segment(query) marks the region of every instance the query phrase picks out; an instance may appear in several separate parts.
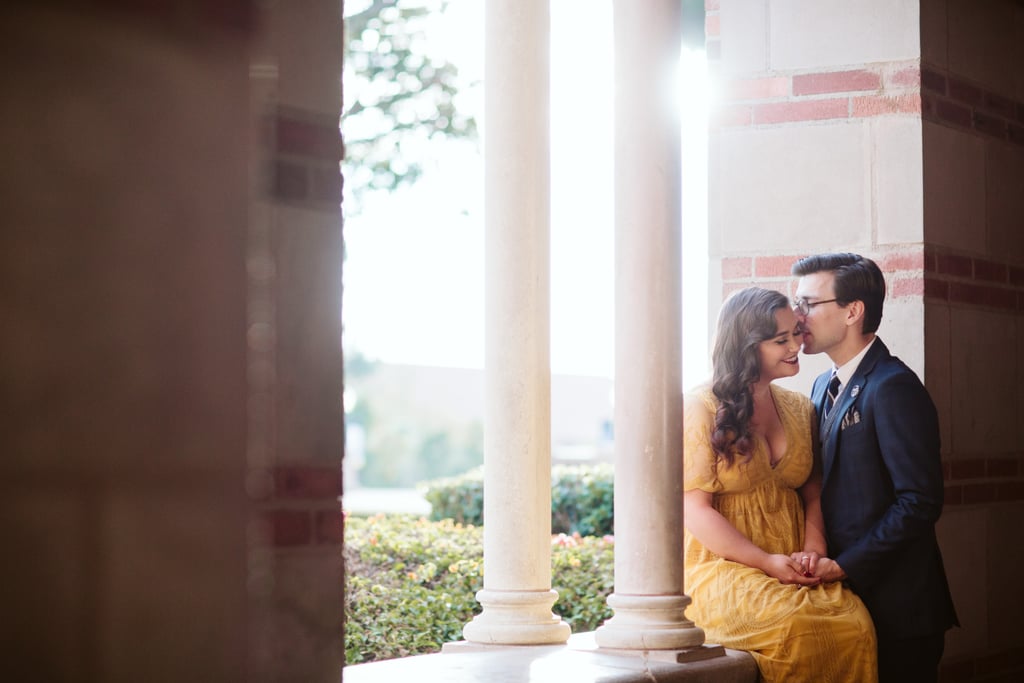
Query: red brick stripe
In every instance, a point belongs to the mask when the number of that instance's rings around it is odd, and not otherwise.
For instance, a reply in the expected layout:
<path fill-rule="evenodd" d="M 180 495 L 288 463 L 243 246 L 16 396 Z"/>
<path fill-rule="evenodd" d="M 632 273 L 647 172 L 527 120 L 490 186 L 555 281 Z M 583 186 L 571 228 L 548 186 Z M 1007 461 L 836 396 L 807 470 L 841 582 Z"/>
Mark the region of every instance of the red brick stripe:
<path fill-rule="evenodd" d="M 316 511 L 316 541 L 320 544 L 339 544 L 343 541 L 344 529 L 344 522 L 341 510 Z"/>
<path fill-rule="evenodd" d="M 946 95 L 947 91 L 947 80 L 945 75 L 926 67 L 922 67 L 921 72 L 921 87 L 940 95 Z"/>
<path fill-rule="evenodd" d="M 935 301 L 1011 311 L 1024 311 L 1024 268 L 988 258 L 973 257 L 926 246 L 871 255 L 885 272 L 890 298 L 922 297 Z M 754 284 L 792 295 L 794 278 L 790 274 L 791 265 L 801 258 L 800 254 L 778 255 L 766 254 L 723 258 L 720 265 L 724 295 Z"/>
<path fill-rule="evenodd" d="M 747 102 L 747 107 L 724 106 L 712 117 L 711 124 L 715 128 L 896 115 L 920 115 L 925 119 L 964 129 L 1014 144 L 1024 145 L 1024 103 L 992 91 L 961 77 L 946 73 L 934 67 L 903 63 L 893 63 L 852 70 L 813 73 L 775 74 L 758 78 L 735 79 L 724 84 L 722 97 L 725 102 Z M 709 56 L 720 48 L 718 18 L 717 12 L 707 17 Z"/>
<path fill-rule="evenodd" d="M 340 467 L 335 466 L 331 467 L 291 466 L 274 469 L 274 497 L 278 499 L 335 499 L 342 495 L 342 477 Z"/>
<path fill-rule="evenodd" d="M 987 90 L 982 86 L 955 75 L 944 73 L 934 67 L 923 67 L 921 71 L 921 84 L 927 95 L 922 97 L 922 115 L 925 119 L 972 131 L 981 135 L 1006 141 L 1012 144 L 1024 145 L 1024 128 L 1019 127 L 1024 111 L 1024 103 L 1012 99 L 1002 94 Z"/>
<path fill-rule="evenodd" d="M 964 104 L 971 106 L 975 106 L 982 103 L 983 92 L 980 88 L 951 76 L 948 79 L 948 96 Z"/>
<path fill-rule="evenodd" d="M 978 457 L 948 460 L 943 462 L 943 474 L 946 481 L 944 501 L 946 505 L 972 504 L 998 502 L 1012 502 L 1024 500 L 1024 456 L 1007 455 L 995 457 Z"/>
<path fill-rule="evenodd" d="M 706 16 L 705 23 L 705 32 L 706 36 L 720 36 L 720 26 L 719 15 L 715 14 L 710 14 Z"/>
<path fill-rule="evenodd" d="M 925 294 L 925 282 L 923 278 L 897 278 L 892 281 L 890 288 L 890 297 L 897 298 L 912 296 L 921 296 Z"/>
<path fill-rule="evenodd" d="M 754 125 L 772 125 L 796 122 L 894 115 L 909 115 L 920 114 L 922 107 L 920 92 L 921 73 L 918 65 L 901 62 L 850 70 L 809 73 L 775 74 L 758 78 L 735 79 L 724 83 L 722 99 L 726 102 L 749 102 L 749 108 L 739 109 L 729 105 L 722 107 L 710 123 L 715 128 Z"/>
<path fill-rule="evenodd" d="M 889 296 L 893 298 L 922 297 L 935 301 L 1011 311 L 1024 311 L 1024 268 L 988 258 L 973 257 L 939 250 L 933 247 L 917 248 L 872 255 L 886 274 Z M 767 255 L 725 257 L 720 264 L 724 295 L 754 284 L 791 294 L 793 282 L 789 269 L 802 255 Z"/>
<path fill-rule="evenodd" d="M 732 100 L 754 100 L 784 97 L 790 95 L 790 79 L 786 77 L 769 77 L 771 78 L 737 79 L 725 83 L 722 95 L 723 99 Z"/>
<path fill-rule="evenodd" d="M 338 122 L 325 123 L 305 121 L 279 114 L 275 122 L 275 146 L 278 153 L 283 154 L 336 161 L 340 161 L 342 156 L 342 141 Z"/>
<path fill-rule="evenodd" d="M 881 88 L 882 80 L 880 74 L 865 70 L 801 74 L 793 76 L 793 95 L 807 95 L 843 92 L 877 90 Z"/>
<path fill-rule="evenodd" d="M 283 109 L 268 118 L 267 143 L 271 153 L 270 165 L 271 179 L 268 189 L 271 195 L 278 200 L 312 209 L 336 211 L 340 209 L 342 184 L 339 163 L 345 153 L 338 122 L 335 117 L 315 112 L 293 109 Z"/>
<path fill-rule="evenodd" d="M 886 254 L 874 259 L 883 272 L 888 272 L 904 270 L 921 270 L 925 268 L 925 255 L 923 251 L 919 250 Z"/>
<path fill-rule="evenodd" d="M 758 104 L 754 106 L 753 117 L 753 124 L 766 124 L 829 119 L 844 119 L 848 117 L 849 111 L 849 101 L 846 97 L 839 99 L 821 99 Z"/>
<path fill-rule="evenodd" d="M 852 99 L 852 116 L 857 117 L 868 117 L 889 114 L 916 114 L 921 112 L 921 100 L 920 95 L 915 93 L 906 95 L 886 96 L 859 97 Z"/>

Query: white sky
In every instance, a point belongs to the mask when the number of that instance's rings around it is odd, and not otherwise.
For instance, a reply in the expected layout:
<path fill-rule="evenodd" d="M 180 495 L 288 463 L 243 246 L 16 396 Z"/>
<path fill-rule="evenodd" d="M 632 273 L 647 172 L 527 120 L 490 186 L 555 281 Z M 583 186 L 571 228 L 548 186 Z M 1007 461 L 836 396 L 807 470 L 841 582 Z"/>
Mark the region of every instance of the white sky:
<path fill-rule="evenodd" d="M 414 187 L 371 199 L 360 215 L 346 218 L 347 260 L 345 266 L 344 320 L 346 348 L 386 362 L 461 367 L 483 366 L 483 263 L 482 162 L 474 146 L 464 143 L 444 143 L 445 151 Z M 551 362 L 554 373 L 612 377 L 614 361 L 614 300 L 612 174 L 611 12 L 609 0 L 552 0 L 552 82 Z M 684 374 L 687 387 L 703 379 L 707 372 L 706 98 L 691 98 L 682 105 L 683 123 L 684 327 Z M 483 64 L 483 3 L 478 0 L 453 0 L 446 16 L 438 22 L 438 39 L 427 40 L 458 66 L 467 83 L 480 83 Z M 703 53 L 687 52 L 682 58 L 680 93 L 708 92 Z M 458 105 L 474 112 L 482 124 L 482 89 L 467 89 Z"/>

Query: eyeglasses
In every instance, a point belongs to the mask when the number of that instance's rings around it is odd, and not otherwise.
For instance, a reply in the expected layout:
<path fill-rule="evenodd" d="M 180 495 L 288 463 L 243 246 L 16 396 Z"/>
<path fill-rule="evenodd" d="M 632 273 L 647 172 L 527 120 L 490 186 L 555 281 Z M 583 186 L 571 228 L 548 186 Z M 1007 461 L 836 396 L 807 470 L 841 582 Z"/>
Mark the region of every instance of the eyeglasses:
<path fill-rule="evenodd" d="M 821 304 L 837 302 L 836 298 L 811 302 L 805 299 L 801 298 L 793 301 L 793 308 L 803 316 L 809 315 L 812 308 Z"/>

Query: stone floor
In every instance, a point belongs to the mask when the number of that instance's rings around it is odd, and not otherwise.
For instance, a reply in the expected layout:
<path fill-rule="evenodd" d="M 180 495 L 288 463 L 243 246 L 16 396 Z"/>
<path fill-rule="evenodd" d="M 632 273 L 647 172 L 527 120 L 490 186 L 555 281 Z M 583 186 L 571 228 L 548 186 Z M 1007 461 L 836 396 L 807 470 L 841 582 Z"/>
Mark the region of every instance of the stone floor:
<path fill-rule="evenodd" d="M 680 664 L 666 661 L 664 655 L 656 659 L 641 653 L 613 654 L 595 647 L 592 632 L 573 635 L 567 645 L 545 646 L 463 647 L 459 644 L 441 653 L 402 658 L 345 667 L 341 673 L 344 683 L 371 683 L 413 681 L 417 683 L 661 683 L 755 683 L 759 680 L 756 665 L 748 654 L 726 649 L 723 656 Z"/>

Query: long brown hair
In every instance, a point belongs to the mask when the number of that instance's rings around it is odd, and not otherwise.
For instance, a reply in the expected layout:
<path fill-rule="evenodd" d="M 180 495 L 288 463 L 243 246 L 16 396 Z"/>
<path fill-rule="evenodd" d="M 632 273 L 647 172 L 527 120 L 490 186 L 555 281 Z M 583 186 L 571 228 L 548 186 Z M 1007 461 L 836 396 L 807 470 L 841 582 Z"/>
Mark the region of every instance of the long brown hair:
<path fill-rule="evenodd" d="M 750 423 L 753 413 L 753 397 L 751 387 L 760 377 L 759 343 L 776 336 L 777 330 L 776 311 L 789 306 L 788 298 L 776 291 L 757 287 L 750 287 L 736 292 L 725 301 L 719 313 L 712 355 L 713 374 L 712 391 L 719 402 L 711 438 L 712 448 L 729 466 L 733 465 L 737 453 L 748 457 L 752 447 Z"/>

